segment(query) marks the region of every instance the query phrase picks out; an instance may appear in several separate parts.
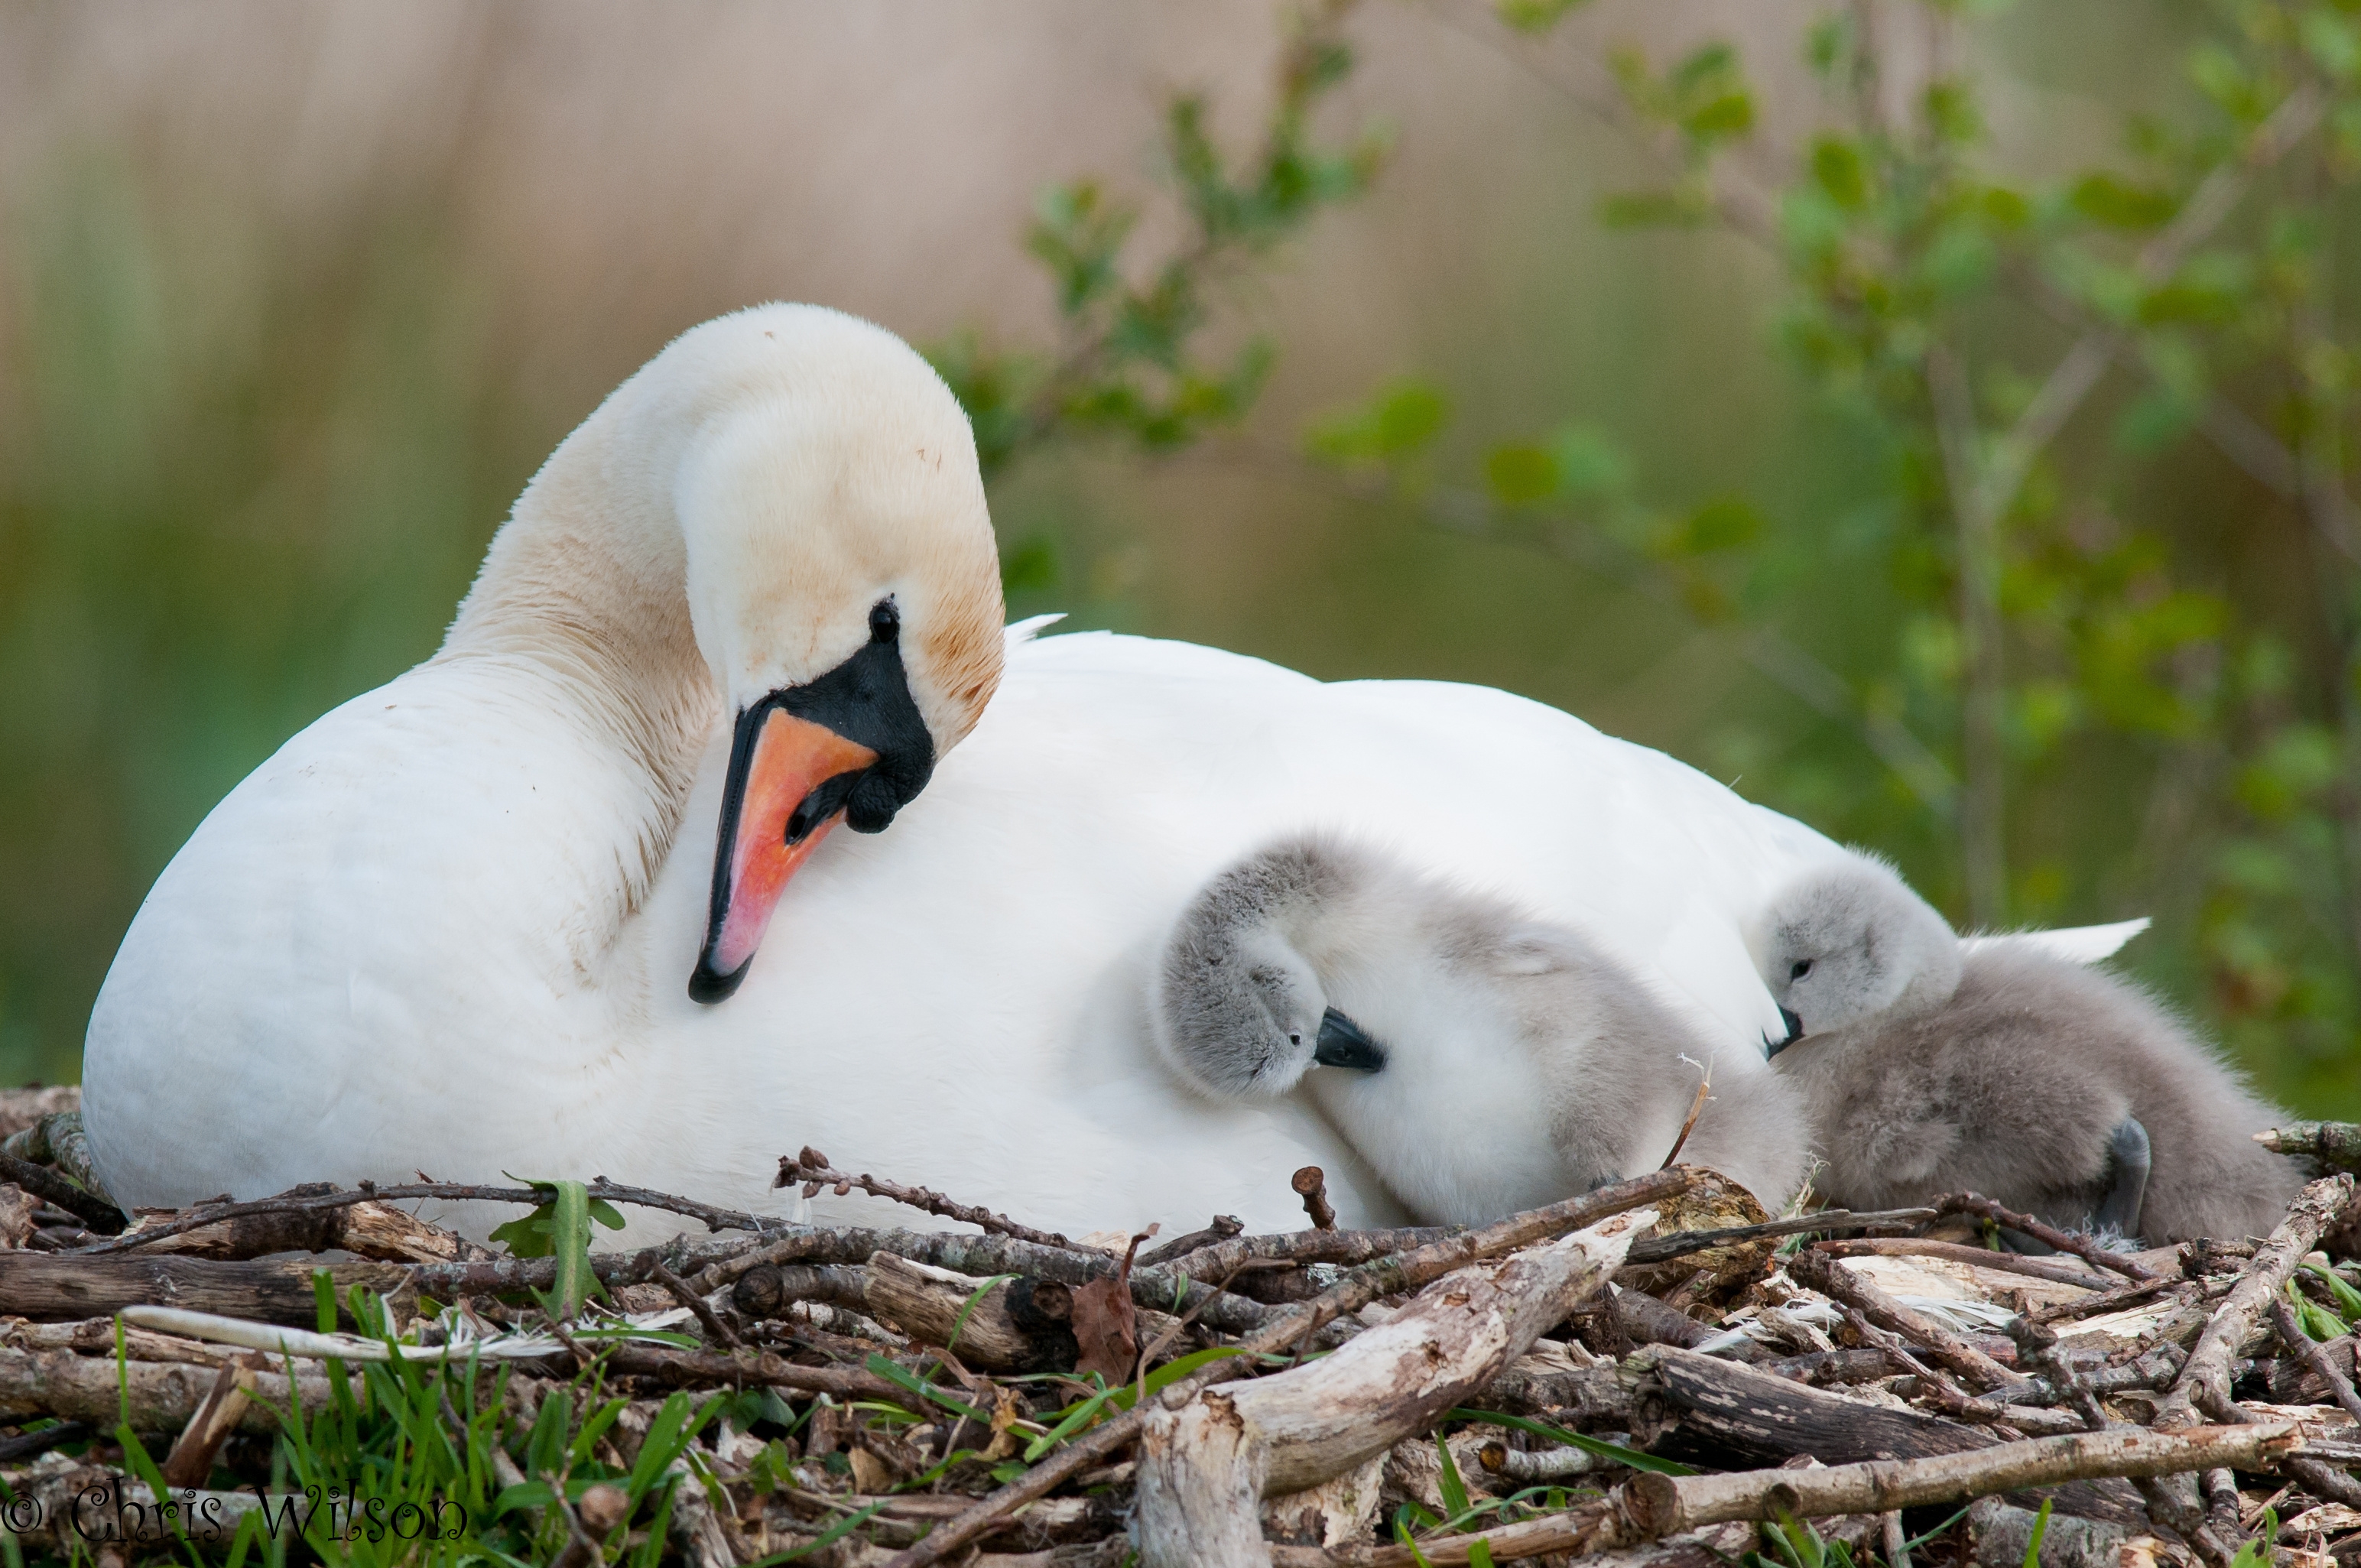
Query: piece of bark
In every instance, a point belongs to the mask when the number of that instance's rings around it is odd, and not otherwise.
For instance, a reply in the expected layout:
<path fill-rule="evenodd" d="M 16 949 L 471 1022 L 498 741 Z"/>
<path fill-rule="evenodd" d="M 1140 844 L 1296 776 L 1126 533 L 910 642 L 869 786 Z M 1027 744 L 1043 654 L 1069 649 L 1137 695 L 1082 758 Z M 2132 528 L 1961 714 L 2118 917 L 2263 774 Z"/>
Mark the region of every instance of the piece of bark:
<path fill-rule="evenodd" d="M 752 1319 L 781 1317 L 797 1301 L 813 1301 L 866 1310 L 869 1275 L 865 1265 L 764 1265 L 747 1270 L 730 1287 L 731 1309 Z"/>
<path fill-rule="evenodd" d="M 1825 1254 L 1806 1249 L 1787 1259 L 1788 1275 L 1796 1282 L 1856 1309 L 1877 1326 L 1903 1335 L 1925 1350 L 1930 1358 L 1984 1391 L 2022 1382 L 2016 1376 L 1949 1330 L 1897 1300 L 1874 1283 Z"/>
<path fill-rule="evenodd" d="M 2270 1402 L 2279 1404 L 2344 1403 L 2322 1374 L 2322 1369 L 2312 1354 L 2299 1349 L 2295 1354 L 2274 1360 L 2265 1376 Z M 2349 1333 L 2313 1347 L 2330 1369 L 2349 1387 L 2355 1386 L 2356 1338 Z M 2272 1315 L 2276 1319 L 2279 1305 L 2275 1301 Z"/>
<path fill-rule="evenodd" d="M 1332 1548 L 1367 1540 L 1378 1517 L 1388 1456 L 1382 1453 L 1315 1486 L 1267 1499 L 1263 1505 L 1263 1529 L 1267 1539 L 1281 1544 Z"/>
<path fill-rule="evenodd" d="M 1077 1336 L 1071 1323 L 1076 1292 L 1052 1282 L 1002 1279 L 978 1294 L 981 1280 L 917 1264 L 882 1252 L 873 1255 L 866 1267 L 866 1309 L 918 1341 L 952 1349 L 965 1364 L 994 1371 L 1025 1372 L 1063 1370 L 1076 1365 Z M 1011 1305 L 1022 1286 L 1023 1321 Z"/>
<path fill-rule="evenodd" d="M 1636 1229 L 1655 1216 L 1641 1210 L 1501 1260 L 1467 1266 L 1428 1286 L 1409 1306 L 1327 1357 L 1268 1377 L 1203 1391 L 1179 1409 L 1158 1408 L 1144 1420 L 1136 1498 L 1138 1539 L 1144 1568 L 1268 1563 L 1256 1505 L 1263 1495 L 1301 1490 L 1356 1466 L 1435 1420 L 1484 1385 L 1620 1267 Z"/>
<path fill-rule="evenodd" d="M 324 1252 L 339 1248 L 370 1259 L 406 1263 L 441 1263 L 491 1255 L 451 1231 L 429 1223 L 391 1204 L 366 1201 L 345 1208 L 245 1215 L 157 1241 L 141 1249 L 151 1255 L 172 1255 L 234 1260 L 252 1259 L 286 1252 Z M 124 1234 L 135 1236 L 143 1226 L 136 1224 Z"/>
<path fill-rule="evenodd" d="M 122 1419 L 118 1403 L 118 1367 L 112 1358 L 77 1355 L 68 1352 L 29 1353 L 0 1349 L 0 1420 L 12 1423 L 44 1416 L 85 1422 L 110 1431 Z M 127 1362 L 119 1369 L 127 1392 L 131 1426 L 140 1432 L 178 1431 L 185 1428 L 216 1382 L 214 1370 L 189 1364 Z M 247 1408 L 237 1417 L 235 1430 L 265 1436 L 279 1431 L 277 1412 L 288 1407 L 288 1382 L 283 1371 L 254 1373 Z M 327 1376 L 298 1375 L 295 1387 L 307 1415 L 326 1408 L 332 1391 Z"/>
<path fill-rule="evenodd" d="M 1522 1372 L 1512 1366 L 1466 1402 L 1472 1408 L 1522 1413 L 1546 1412 L 1564 1424 L 1587 1426 L 1601 1421 L 1627 1421 L 1631 1409 L 1631 1390 L 1620 1376 L 1617 1366 L 1611 1365 L 1562 1372 Z"/>
<path fill-rule="evenodd" d="M 2231 1400 L 2229 1365 L 2304 1255 L 2353 1201 L 2356 1188 L 2354 1176 L 2342 1173 L 2308 1184 L 2209 1321 L 2173 1386 L 2158 1410 L 2154 1423 L 2158 1431 L 2169 1431 L 2198 1425 L 2200 1398 L 2226 1404 Z"/>
<path fill-rule="evenodd" d="M 2119 1524 L 2053 1514 L 2042 1533 L 2038 1562 L 2042 1568 L 2118 1568 L 2122 1543 L 2141 1531 Z M 1993 1497 L 1979 1499 L 1969 1510 L 1972 1558 L 1985 1568 L 2019 1568 L 2026 1562 L 2038 1513 Z"/>
<path fill-rule="evenodd" d="M 2098 1291 L 2109 1288 L 2114 1277 L 2093 1269 L 2040 1257 L 1996 1252 L 1953 1243 L 1909 1237 L 1892 1237 L 1825 1241 L 1814 1244 L 1811 1250 L 1836 1257 L 1883 1255 L 1931 1257 Z"/>
<path fill-rule="evenodd" d="M 1234 1215 L 1214 1215 L 1207 1228 L 1177 1236 L 1141 1252 L 1135 1260 L 1137 1265 L 1147 1266 L 1175 1260 L 1203 1247 L 1240 1236 L 1244 1231 L 1244 1222 Z"/>
<path fill-rule="evenodd" d="M 99 1256 L 26 1253 L 11 1257 L 0 1271 L 0 1314 L 46 1321 L 71 1321 L 111 1314 L 127 1306 L 144 1304 L 181 1308 L 293 1327 L 316 1328 L 318 1313 L 312 1276 L 324 1266 L 291 1262 L 230 1261 L 133 1254 Z M 325 1266 L 342 1302 L 357 1284 L 389 1298 L 401 1313 L 414 1299 L 411 1273 L 401 1266 L 379 1263 L 340 1263 Z"/>
<path fill-rule="evenodd" d="M 0 1185 L 0 1250 L 15 1250 L 22 1248 L 38 1227 L 35 1216 L 43 1207 L 43 1201 L 13 1183 Z"/>
<path fill-rule="evenodd" d="M 175 1488 L 201 1486 L 210 1478 L 216 1455 L 250 1406 L 255 1367 L 228 1363 L 218 1369 L 213 1386 L 190 1418 L 160 1468 L 164 1480 Z"/>

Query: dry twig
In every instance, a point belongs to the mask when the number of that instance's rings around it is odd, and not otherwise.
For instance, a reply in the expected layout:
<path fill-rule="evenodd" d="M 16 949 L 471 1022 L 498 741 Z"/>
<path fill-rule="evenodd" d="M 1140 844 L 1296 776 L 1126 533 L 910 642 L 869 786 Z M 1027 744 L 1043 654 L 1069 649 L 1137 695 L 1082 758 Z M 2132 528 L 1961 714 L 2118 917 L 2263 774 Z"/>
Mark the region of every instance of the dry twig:
<path fill-rule="evenodd" d="M 989 1210 L 960 1203 L 928 1188 L 907 1186 L 867 1175 L 850 1175 L 833 1168 L 825 1155 L 807 1146 L 796 1157 L 780 1156 L 778 1173 L 772 1185 L 779 1189 L 801 1181 L 805 1198 L 816 1197 L 822 1189 L 832 1187 L 838 1196 L 844 1196 L 855 1189 L 939 1216 L 975 1225 L 989 1233 L 1008 1236 L 1043 1245 L 1068 1249 L 1075 1245 L 1061 1234 L 1035 1230 Z"/>

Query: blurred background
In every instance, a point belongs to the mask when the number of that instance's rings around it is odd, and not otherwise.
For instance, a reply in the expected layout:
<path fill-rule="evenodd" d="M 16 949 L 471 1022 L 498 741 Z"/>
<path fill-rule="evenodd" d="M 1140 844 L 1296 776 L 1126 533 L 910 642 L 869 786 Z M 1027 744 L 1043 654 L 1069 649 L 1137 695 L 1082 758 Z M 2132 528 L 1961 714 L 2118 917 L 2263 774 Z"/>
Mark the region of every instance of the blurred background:
<path fill-rule="evenodd" d="M 136 0 L 103 6 L 0 3 L 0 1076 L 72 1080 L 89 1004 L 145 888 L 215 800 L 310 718 L 430 653 L 507 506 L 553 444 L 675 333 L 768 298 L 819 301 L 878 320 L 934 354 L 979 421 L 1014 614 L 1197 640 L 1334 676 L 1428 676 L 1504 685 L 1675 755 L 1830 833 L 1886 851 L 1962 926 L 2158 918 L 2123 961 L 2201 1021 L 2275 1096 L 2315 1115 L 2361 1113 L 2361 737 L 2339 245 L 2361 156 L 2361 38 L 2334 5 L 2094 0 L 2071 7 L 1721 0 L 1318 0 L 700 3 Z"/>

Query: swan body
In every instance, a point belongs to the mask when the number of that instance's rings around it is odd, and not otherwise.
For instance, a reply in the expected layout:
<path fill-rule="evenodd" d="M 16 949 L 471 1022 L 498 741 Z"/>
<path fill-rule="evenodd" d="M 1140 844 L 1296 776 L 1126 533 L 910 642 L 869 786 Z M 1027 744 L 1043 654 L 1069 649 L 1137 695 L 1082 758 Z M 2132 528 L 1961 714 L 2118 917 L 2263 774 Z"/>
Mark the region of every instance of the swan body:
<path fill-rule="evenodd" d="M 1832 1202 L 1868 1209 L 1917 1204 L 1945 1191 L 1973 1190 L 2059 1224 L 2165 1241 L 2268 1234 L 2303 1181 L 2295 1162 L 2259 1148 L 2251 1135 L 2283 1121 L 2157 1001 L 2082 959 L 2106 938 L 2077 933 L 2034 933 L 1964 941 L 1883 862 L 1857 854 L 1803 874 L 1773 901 L 1764 925 L 1763 978 L 1797 1028 L 1772 1062 L 1809 1101 L 1826 1170 L 1814 1180 Z"/>
<path fill-rule="evenodd" d="M 84 1112 L 99 1173 L 126 1205 L 267 1194 L 304 1180 L 609 1177 L 752 1210 L 796 1212 L 769 1183 L 778 1154 L 809 1142 L 847 1166 L 925 1182 L 1068 1231 L 1235 1212 L 1259 1228 L 1300 1223 L 1289 1172 L 1319 1162 L 1348 1223 L 1390 1223 L 1401 1211 L 1314 1106 L 1223 1104 L 1191 1093 L 1157 1059 L 1143 999 L 1156 942 L 1208 875 L 1284 830 L 1375 834 L 1414 868 L 1463 875 L 1550 918 L 1605 930 L 1717 1053 L 1759 1052 L 1780 1024 L 1744 942 L 1743 917 L 1828 841 L 1664 757 L 1502 692 L 1429 682 L 1322 683 L 1256 660 L 1178 643 L 1099 634 L 1003 638 L 989 525 L 964 417 L 924 362 L 883 331 L 809 306 L 764 306 L 678 339 L 566 440 L 519 502 L 439 652 L 296 734 L 217 806 L 161 875 L 126 937 L 90 1022 Z M 859 1195 L 815 1202 L 819 1218 L 909 1223 L 908 1212 Z M 677 1222 L 635 1215 L 634 1242 Z"/>
<path fill-rule="evenodd" d="M 1535 920 L 1514 904 L 1411 871 L 1382 850 L 1327 834 L 1286 837 L 1218 873 L 1191 902 L 1167 939 L 1152 980 L 1152 1020 L 1161 1054 L 1182 1078 L 1215 1098 L 1260 1102 L 1303 1088 L 1420 1220 L 1477 1224 L 1658 1168 L 1672 1151 L 1734 1177 L 1775 1212 L 1800 1183 L 1808 1152 L 1800 1101 L 1753 1051 L 1719 1055 L 1680 1010 L 1668 1006 L 1602 935 Z M 1710 1063 L 1716 1090 L 1686 1144 L 1680 1135 Z"/>

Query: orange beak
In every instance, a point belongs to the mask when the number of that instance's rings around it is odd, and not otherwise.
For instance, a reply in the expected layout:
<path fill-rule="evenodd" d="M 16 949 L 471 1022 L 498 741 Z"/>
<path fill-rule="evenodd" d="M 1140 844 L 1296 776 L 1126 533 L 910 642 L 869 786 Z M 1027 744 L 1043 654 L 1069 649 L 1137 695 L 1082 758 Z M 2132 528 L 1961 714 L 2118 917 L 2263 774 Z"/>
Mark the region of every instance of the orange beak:
<path fill-rule="evenodd" d="M 719 1002 L 737 989 L 762 939 L 786 882 L 841 817 L 851 786 L 878 759 L 876 751 L 776 706 L 763 703 L 740 715 L 720 817 L 707 941 L 688 986 L 691 997 L 701 1003 Z"/>

